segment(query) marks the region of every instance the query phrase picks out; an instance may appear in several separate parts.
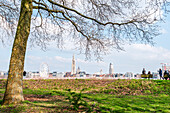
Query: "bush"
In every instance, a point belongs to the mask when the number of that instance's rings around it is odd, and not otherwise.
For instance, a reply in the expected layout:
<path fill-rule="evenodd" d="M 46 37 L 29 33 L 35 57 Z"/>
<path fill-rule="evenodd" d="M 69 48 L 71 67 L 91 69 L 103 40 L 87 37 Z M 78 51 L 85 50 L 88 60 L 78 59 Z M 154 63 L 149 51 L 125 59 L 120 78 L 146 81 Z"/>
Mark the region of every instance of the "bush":
<path fill-rule="evenodd" d="M 67 90 L 69 94 L 68 95 L 66 99 L 70 101 L 68 102 L 72 103 L 70 104 L 73 105 L 73 109 L 76 110 L 78 110 L 80 106 L 83 106 L 88 108 L 88 112 L 91 112 L 92 110 L 91 106 L 86 102 L 88 101 L 85 101 L 82 97 L 82 91 L 84 91 L 84 89 L 83 89 L 78 93 L 72 92 L 71 89 L 69 89 Z"/>

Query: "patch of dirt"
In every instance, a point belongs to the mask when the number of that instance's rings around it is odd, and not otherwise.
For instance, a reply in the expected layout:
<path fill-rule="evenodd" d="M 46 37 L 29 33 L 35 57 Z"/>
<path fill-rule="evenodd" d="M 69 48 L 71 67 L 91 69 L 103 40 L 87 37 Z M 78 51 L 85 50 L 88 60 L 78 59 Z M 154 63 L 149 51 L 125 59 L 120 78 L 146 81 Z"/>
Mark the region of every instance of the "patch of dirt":
<path fill-rule="evenodd" d="M 30 95 L 26 94 L 28 95 L 24 95 L 24 99 L 32 102 L 35 101 L 51 101 L 58 100 L 62 100 L 65 98 L 63 96 L 59 96 L 57 95 L 53 96 L 49 95 L 38 95 L 28 94 Z"/>

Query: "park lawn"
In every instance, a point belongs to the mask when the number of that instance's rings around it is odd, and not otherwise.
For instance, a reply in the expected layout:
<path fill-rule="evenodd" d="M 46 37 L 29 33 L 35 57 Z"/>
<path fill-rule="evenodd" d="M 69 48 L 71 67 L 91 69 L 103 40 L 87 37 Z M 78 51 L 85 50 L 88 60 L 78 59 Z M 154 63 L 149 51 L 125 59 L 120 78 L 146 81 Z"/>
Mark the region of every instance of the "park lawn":
<path fill-rule="evenodd" d="M 82 93 L 82 97 L 91 107 L 91 112 L 113 112 L 117 113 L 130 112 L 128 113 L 135 112 L 159 112 L 170 113 L 170 81 L 154 80 L 98 80 L 94 79 L 90 80 L 90 79 L 85 80 L 79 79 L 81 80 L 75 80 L 24 80 L 24 96 L 25 100 L 22 104 L 18 105 L 14 105 L 2 106 L 0 104 L 0 113 L 18 113 L 35 112 L 39 113 L 44 112 L 46 113 L 51 112 L 74 112 L 72 113 L 79 112 L 86 112 L 90 109 L 86 106 L 80 106 L 78 110 L 74 110 L 72 105 L 70 103 L 66 98 L 70 93 L 64 89 L 69 89 L 73 92 L 79 93 L 81 89 L 87 88 Z M 5 80 L 0 80 L 0 103 L 2 103 L 2 100 L 5 89 Z"/>
<path fill-rule="evenodd" d="M 113 112 L 121 112 L 119 113 L 126 112 L 130 112 L 128 113 L 135 112 L 165 112 L 169 113 L 170 111 L 170 99 L 169 95 L 160 95 L 156 96 L 150 95 L 144 95 L 132 96 L 130 95 L 118 96 L 106 94 L 94 94 L 96 95 L 90 94 L 92 95 L 86 95 L 87 98 L 94 102 L 98 105 L 101 112 L 106 112 L 104 111 Z"/>

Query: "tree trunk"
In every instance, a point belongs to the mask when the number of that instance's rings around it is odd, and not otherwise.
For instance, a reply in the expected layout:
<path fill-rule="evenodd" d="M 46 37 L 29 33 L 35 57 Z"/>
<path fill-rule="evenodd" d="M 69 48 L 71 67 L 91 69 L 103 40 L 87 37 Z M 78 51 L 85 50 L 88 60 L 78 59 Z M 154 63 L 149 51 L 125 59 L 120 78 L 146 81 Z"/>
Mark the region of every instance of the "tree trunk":
<path fill-rule="evenodd" d="M 12 51 L 9 68 L 8 76 L 5 93 L 4 95 L 3 102 L 4 105 L 11 104 L 17 104 L 24 100 L 23 95 L 23 73 L 25 56 L 27 43 L 28 37 L 30 32 L 30 28 L 32 11 L 32 0 L 22 0 L 21 2 L 21 6 L 20 15 L 17 28 L 15 39 L 13 45 Z"/>

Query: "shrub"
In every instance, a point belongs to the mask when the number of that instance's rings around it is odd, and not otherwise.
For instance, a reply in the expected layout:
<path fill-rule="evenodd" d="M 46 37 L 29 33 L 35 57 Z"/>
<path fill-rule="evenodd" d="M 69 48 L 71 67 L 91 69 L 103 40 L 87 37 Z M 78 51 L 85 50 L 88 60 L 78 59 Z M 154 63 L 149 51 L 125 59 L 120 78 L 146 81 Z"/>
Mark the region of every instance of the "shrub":
<path fill-rule="evenodd" d="M 80 106 L 83 106 L 88 108 L 88 112 L 91 112 L 92 110 L 91 106 L 86 102 L 88 101 L 85 101 L 82 97 L 82 91 L 86 90 L 84 89 L 82 89 L 79 93 L 73 92 L 72 93 L 71 89 L 66 90 L 68 91 L 68 95 L 66 99 L 70 101 L 68 102 L 72 103 L 70 104 L 73 105 L 73 109 L 76 110 L 78 110 Z"/>

